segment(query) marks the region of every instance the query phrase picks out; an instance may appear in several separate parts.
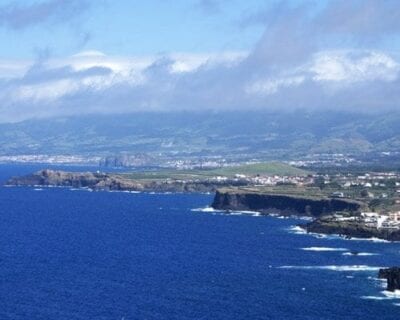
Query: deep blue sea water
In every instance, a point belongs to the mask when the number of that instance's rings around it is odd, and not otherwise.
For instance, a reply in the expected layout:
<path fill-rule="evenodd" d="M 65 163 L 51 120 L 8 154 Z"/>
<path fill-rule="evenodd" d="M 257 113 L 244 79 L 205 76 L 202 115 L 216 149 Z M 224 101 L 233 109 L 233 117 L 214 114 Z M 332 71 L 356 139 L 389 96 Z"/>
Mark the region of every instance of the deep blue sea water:
<path fill-rule="evenodd" d="M 58 188 L 47 188 L 41 191 L 30 188 L 1 188 L 0 193 L 0 320 L 71 319 L 227 319 L 400 319 L 400 299 L 385 299 L 382 282 L 375 279 L 377 275 L 375 267 L 400 265 L 400 244 L 342 240 L 334 237 L 322 238 L 290 232 L 289 228 L 301 221 L 292 219 L 204 213 L 191 209 L 206 207 L 212 200 L 212 195 L 191 194 L 140 194 L 74 191 Z M 18 166 L 0 166 L 0 181 L 12 175 L 34 171 L 38 167 Z M 308 251 L 301 248 L 341 248 L 346 251 Z M 362 256 L 344 255 L 349 250 L 378 254 Z"/>

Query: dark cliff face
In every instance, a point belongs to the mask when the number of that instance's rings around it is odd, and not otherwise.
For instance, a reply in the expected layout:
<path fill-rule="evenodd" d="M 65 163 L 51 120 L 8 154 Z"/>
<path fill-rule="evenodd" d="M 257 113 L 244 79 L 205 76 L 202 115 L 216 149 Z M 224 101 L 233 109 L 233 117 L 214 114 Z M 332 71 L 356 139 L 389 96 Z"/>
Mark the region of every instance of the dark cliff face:
<path fill-rule="evenodd" d="M 317 199 L 312 199 L 305 197 L 294 197 L 287 195 L 268 194 L 249 192 L 250 193 L 232 191 L 226 192 L 217 191 L 212 206 L 213 208 L 221 210 L 244 210 L 265 212 L 269 213 L 290 214 L 310 216 L 317 217 L 323 215 L 332 213 L 336 211 L 358 211 L 361 207 L 360 203 L 339 199 L 329 199 L 325 198 Z"/>
<path fill-rule="evenodd" d="M 7 181 L 8 185 L 50 185 L 59 186 L 63 185 L 74 186 L 87 186 L 92 185 L 98 182 L 102 179 L 106 178 L 106 175 L 96 175 L 92 173 L 70 173 L 61 171 L 47 170 L 42 170 L 25 176 L 19 177 L 14 177 Z"/>
<path fill-rule="evenodd" d="M 380 269 L 379 272 L 379 278 L 383 279 L 387 279 L 387 290 L 390 291 L 400 290 L 400 267 L 391 267 L 393 268 Z"/>

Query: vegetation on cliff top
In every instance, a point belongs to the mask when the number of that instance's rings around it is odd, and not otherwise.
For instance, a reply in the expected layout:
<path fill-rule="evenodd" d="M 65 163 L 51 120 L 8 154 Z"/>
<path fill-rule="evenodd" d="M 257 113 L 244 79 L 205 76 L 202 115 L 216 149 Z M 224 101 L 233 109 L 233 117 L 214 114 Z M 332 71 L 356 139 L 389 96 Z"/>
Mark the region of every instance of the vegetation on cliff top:
<path fill-rule="evenodd" d="M 309 172 L 289 165 L 284 163 L 276 162 L 265 162 L 263 163 L 248 164 L 237 166 L 233 166 L 214 169 L 181 170 L 169 169 L 162 169 L 154 171 L 136 172 L 123 174 L 124 177 L 138 180 L 145 179 L 157 180 L 158 179 L 183 179 L 181 180 L 190 179 L 203 179 L 218 176 L 234 177 L 237 174 L 242 174 L 251 176 L 262 175 L 286 175 L 295 176 L 293 175 L 303 176 L 309 174 Z"/>

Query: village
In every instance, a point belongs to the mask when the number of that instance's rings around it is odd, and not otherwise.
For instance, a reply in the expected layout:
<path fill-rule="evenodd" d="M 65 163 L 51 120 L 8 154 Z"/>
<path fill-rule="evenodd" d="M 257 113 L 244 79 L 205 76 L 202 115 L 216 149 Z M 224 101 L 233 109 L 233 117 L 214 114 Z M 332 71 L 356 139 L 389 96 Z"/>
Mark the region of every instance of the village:
<path fill-rule="evenodd" d="M 400 174 L 396 172 L 369 172 L 362 174 L 347 174 L 342 173 L 334 174 L 314 174 L 299 176 L 273 175 L 258 175 L 254 176 L 242 174 L 236 174 L 233 179 L 221 176 L 213 177 L 212 180 L 229 182 L 233 180 L 238 183 L 262 187 L 271 188 L 277 192 L 281 191 L 288 192 L 294 192 L 294 190 L 302 190 L 312 196 L 314 192 L 319 194 L 321 193 L 330 198 L 344 198 L 361 201 L 367 205 L 362 212 L 346 213 L 338 213 L 332 216 L 332 221 L 343 222 L 353 222 L 364 227 L 374 229 L 392 231 L 400 230 Z"/>
<path fill-rule="evenodd" d="M 374 229 L 391 231 L 395 231 L 400 230 L 400 211 L 395 212 L 390 212 L 386 213 L 376 212 L 363 212 L 359 215 L 351 216 L 345 216 L 341 214 L 335 214 L 333 217 L 333 221 L 342 222 L 354 222 L 360 224 L 364 227 Z"/>

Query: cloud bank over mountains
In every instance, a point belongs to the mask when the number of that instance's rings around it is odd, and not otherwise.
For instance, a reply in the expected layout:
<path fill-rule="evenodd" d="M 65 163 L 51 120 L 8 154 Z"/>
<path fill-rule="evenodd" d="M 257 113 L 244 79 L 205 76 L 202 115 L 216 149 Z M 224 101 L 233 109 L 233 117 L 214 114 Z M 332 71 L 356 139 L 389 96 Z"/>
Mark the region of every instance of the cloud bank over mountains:
<path fill-rule="evenodd" d="M 140 111 L 265 109 L 278 110 L 290 110 L 302 108 L 314 110 L 323 110 L 327 109 L 372 112 L 392 110 L 400 110 L 400 58 L 398 50 L 400 46 L 400 3 L 396 1 L 361 0 L 347 1 L 338 0 L 327 2 L 326 6 L 317 6 L 315 2 L 304 2 L 296 6 L 289 2 L 280 2 L 274 7 L 245 15 L 237 27 L 246 28 L 253 23 L 265 25 L 265 31 L 255 47 L 247 52 L 226 51 L 210 53 L 176 53 L 148 56 L 110 56 L 97 51 L 85 51 L 69 57 L 41 59 L 36 61 L 4 59 L 0 61 L 0 122 L 17 121 L 37 117 L 94 113 L 120 113 Z M 25 25 L 12 17 L 12 11 L 6 11 L 9 16 L 6 20 L 4 10 L 0 10 L 0 23 L 13 28 L 21 28 Z M 38 13 L 25 23 L 33 23 Z M 49 1 L 55 4 L 62 1 Z"/>

